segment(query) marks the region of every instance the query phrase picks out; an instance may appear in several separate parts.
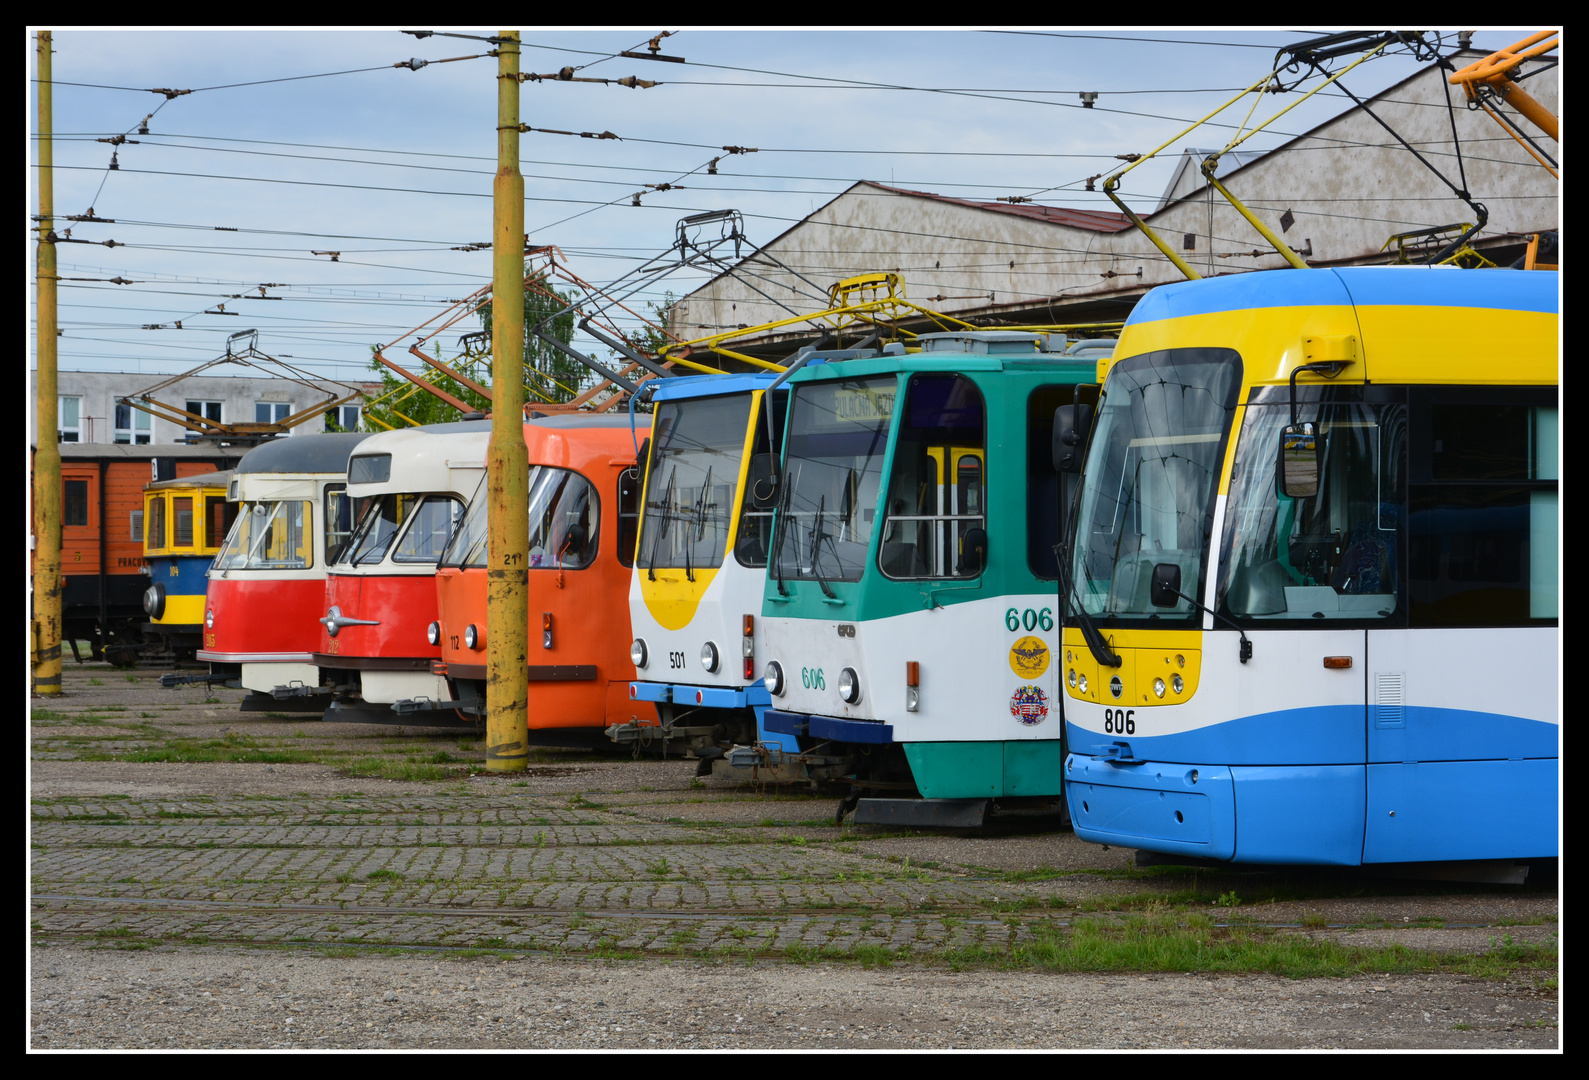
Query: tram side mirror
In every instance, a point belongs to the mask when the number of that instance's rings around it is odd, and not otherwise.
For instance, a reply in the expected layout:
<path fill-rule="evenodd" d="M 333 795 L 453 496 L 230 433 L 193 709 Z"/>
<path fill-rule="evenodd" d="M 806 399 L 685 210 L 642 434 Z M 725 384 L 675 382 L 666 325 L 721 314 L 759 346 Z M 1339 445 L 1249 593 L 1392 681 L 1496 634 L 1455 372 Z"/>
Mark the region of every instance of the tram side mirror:
<path fill-rule="evenodd" d="M 571 551 L 579 556 L 584 552 L 587 540 L 587 535 L 584 525 L 575 523 L 568 526 L 560 553 L 565 554 Z"/>
<path fill-rule="evenodd" d="M 649 471 L 652 441 L 649 437 L 642 444 L 637 455 L 637 466 L 643 479 Z"/>
<path fill-rule="evenodd" d="M 988 545 L 988 536 L 985 529 L 974 527 L 968 529 L 963 539 L 963 549 L 960 570 L 961 575 L 974 576 L 980 574 L 986 565 Z"/>
<path fill-rule="evenodd" d="M 1277 472 L 1281 494 L 1291 498 L 1313 497 L 1318 493 L 1322 444 L 1318 436 L 1315 423 L 1304 423 L 1285 427 L 1280 436 L 1279 462 Z"/>
<path fill-rule="evenodd" d="M 1094 406 L 1080 402 L 1058 407 L 1055 411 L 1052 440 L 1053 467 L 1060 473 L 1079 473 L 1091 426 Z"/>
<path fill-rule="evenodd" d="M 773 455 L 765 452 L 752 455 L 747 469 L 746 494 L 753 510 L 766 511 L 775 509 L 777 500 L 777 480 Z"/>
<path fill-rule="evenodd" d="M 1181 570 L 1179 565 L 1172 563 L 1154 565 L 1150 594 L 1150 603 L 1156 607 L 1175 607 L 1180 600 Z"/>

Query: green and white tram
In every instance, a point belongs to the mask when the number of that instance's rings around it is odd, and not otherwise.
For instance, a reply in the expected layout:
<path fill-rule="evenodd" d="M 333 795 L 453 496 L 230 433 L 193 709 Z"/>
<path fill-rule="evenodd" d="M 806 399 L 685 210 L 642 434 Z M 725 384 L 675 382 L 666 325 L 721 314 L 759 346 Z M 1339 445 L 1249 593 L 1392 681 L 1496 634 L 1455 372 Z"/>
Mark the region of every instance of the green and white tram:
<path fill-rule="evenodd" d="M 921 351 L 807 366 L 792 376 L 774 536 L 764 593 L 765 683 L 772 705 L 764 720 L 767 731 L 793 735 L 825 777 L 848 779 L 853 790 L 840 812 L 859 802 L 856 820 L 979 825 L 991 800 L 1059 800 L 1064 760 L 1058 682 L 1057 546 L 1065 491 L 1051 453 L 1055 412 L 1095 383 L 1097 359 L 1112 343 L 1048 353 L 1046 334 L 988 331 L 923 335 Z"/>

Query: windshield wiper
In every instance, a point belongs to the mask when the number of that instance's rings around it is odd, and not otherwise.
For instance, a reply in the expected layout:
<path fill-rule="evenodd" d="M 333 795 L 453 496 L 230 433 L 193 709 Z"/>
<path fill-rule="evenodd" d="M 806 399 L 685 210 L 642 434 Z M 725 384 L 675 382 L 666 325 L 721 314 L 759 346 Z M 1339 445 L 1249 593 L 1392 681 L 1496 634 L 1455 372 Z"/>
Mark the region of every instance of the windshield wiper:
<path fill-rule="evenodd" d="M 783 565 L 781 561 L 781 551 L 787 531 L 786 519 L 788 514 L 792 485 L 788 482 L 789 478 L 785 475 L 773 523 L 774 532 L 770 561 L 774 571 L 779 596 L 788 596 L 784 583 Z"/>
<path fill-rule="evenodd" d="M 1117 668 L 1122 666 L 1123 661 L 1111 648 L 1088 615 L 1075 591 L 1074 579 L 1069 560 L 1068 545 L 1061 544 L 1053 546 L 1060 573 L 1067 584 L 1071 595 L 1072 607 L 1085 640 L 1096 661 L 1106 667 Z"/>
<path fill-rule="evenodd" d="M 663 511 L 663 518 L 654 537 L 648 565 L 648 578 L 651 582 L 656 580 L 655 572 L 657 548 L 661 540 L 666 534 L 671 523 L 672 509 L 672 498 L 677 469 L 676 464 L 670 474 L 669 480 L 665 489 L 661 507 Z"/>
<path fill-rule="evenodd" d="M 705 522 L 704 517 L 712 474 L 713 466 L 709 465 L 701 490 L 692 513 L 695 524 L 695 535 L 692 539 L 688 534 L 688 524 L 686 528 L 685 558 L 687 579 L 694 582 L 693 567 L 693 545 L 704 537 Z"/>
<path fill-rule="evenodd" d="M 826 536 L 824 528 L 825 504 L 825 494 L 819 498 L 819 504 L 813 524 L 812 531 L 811 556 L 811 570 L 826 597 L 833 600 L 836 596 L 827 581 L 821 575 L 817 563 L 820 553 L 821 542 Z"/>

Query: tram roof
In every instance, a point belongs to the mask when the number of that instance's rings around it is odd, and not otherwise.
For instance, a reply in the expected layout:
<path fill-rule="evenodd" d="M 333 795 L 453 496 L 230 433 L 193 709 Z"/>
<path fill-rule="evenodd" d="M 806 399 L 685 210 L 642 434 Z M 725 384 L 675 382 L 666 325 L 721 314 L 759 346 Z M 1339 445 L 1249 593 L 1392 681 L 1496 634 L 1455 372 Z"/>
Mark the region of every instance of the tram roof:
<path fill-rule="evenodd" d="M 144 491 L 156 491 L 174 489 L 218 488 L 226 490 L 234 474 L 234 470 L 225 470 L 200 473 L 184 477 L 155 482 L 145 485 Z"/>
<path fill-rule="evenodd" d="M 349 456 L 354 447 L 369 437 L 370 433 L 316 433 L 273 440 L 250 450 L 236 468 L 238 474 L 256 474 L 269 473 L 286 474 L 345 473 Z"/>
<path fill-rule="evenodd" d="M 627 413 L 617 414 L 586 412 L 576 412 L 533 416 L 525 422 L 527 426 L 558 429 L 615 428 L 627 429 L 630 425 Z"/>
<path fill-rule="evenodd" d="M 458 491 L 463 478 L 455 475 L 458 470 L 482 470 L 492 427 L 490 421 L 480 420 L 421 426 L 376 433 L 359 444 L 349 458 L 349 493 L 364 496 L 391 492 L 408 493 Z M 356 484 L 352 481 L 353 463 L 361 458 L 389 456 L 391 460 L 386 470 L 387 479 Z M 475 482 L 469 481 L 464 496 L 471 492 Z"/>
<path fill-rule="evenodd" d="M 1261 308 L 1339 306 L 1395 306 L 1469 308 L 1554 313 L 1558 311 L 1559 272 L 1498 269 L 1468 270 L 1435 266 L 1384 266 L 1250 272 L 1160 286 L 1148 292 L 1130 313 L 1126 327 L 1167 319 Z"/>
<path fill-rule="evenodd" d="M 656 380 L 651 383 L 655 388 L 652 395 L 653 401 L 663 401 L 751 392 L 764 389 L 779 377 L 779 372 L 769 372 L 706 374 Z"/>

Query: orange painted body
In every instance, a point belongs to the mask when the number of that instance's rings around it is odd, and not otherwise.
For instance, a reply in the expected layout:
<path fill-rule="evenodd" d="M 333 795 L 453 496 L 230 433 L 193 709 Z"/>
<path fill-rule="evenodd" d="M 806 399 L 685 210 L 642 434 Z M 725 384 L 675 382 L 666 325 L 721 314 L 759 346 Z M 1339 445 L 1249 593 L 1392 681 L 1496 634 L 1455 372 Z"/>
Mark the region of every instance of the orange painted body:
<path fill-rule="evenodd" d="M 620 474 L 635 465 L 635 450 L 628 426 L 540 426 L 532 422 L 524 427 L 530 465 L 565 469 L 579 474 L 593 486 L 598 496 L 597 547 L 593 562 L 579 570 L 533 565 L 529 572 L 529 731 L 572 728 L 601 729 L 613 723 L 657 722 L 653 704 L 629 701 L 628 684 L 636 674 L 629 656 L 631 640 L 628 599 L 633 553 L 633 533 L 622 531 L 619 509 Z M 435 579 L 441 658 L 435 669 L 455 686 L 468 680 L 483 698 L 486 673 L 486 571 L 483 567 L 439 567 Z M 466 646 L 465 629 L 476 626 L 476 648 Z M 551 647 L 543 646 L 546 615 L 550 615 Z M 629 550 L 620 551 L 622 532 Z"/>

